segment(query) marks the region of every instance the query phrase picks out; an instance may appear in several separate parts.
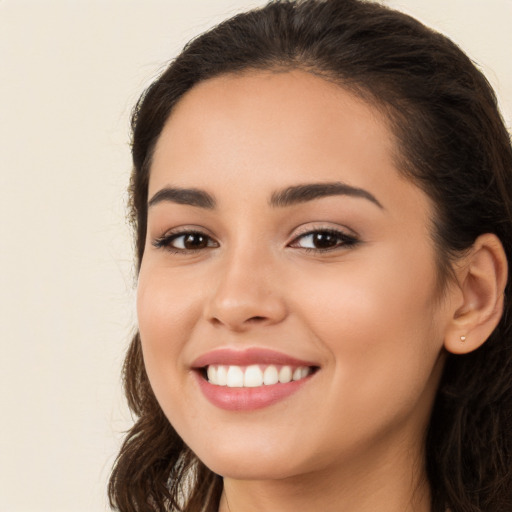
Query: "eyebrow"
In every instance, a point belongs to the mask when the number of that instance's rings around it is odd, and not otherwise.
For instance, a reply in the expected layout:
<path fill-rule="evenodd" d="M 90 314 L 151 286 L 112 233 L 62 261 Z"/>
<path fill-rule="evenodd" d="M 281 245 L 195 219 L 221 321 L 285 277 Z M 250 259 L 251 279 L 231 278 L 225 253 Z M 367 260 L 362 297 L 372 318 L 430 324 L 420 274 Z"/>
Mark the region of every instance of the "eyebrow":
<path fill-rule="evenodd" d="M 211 195 L 204 191 L 198 189 L 192 188 L 165 187 L 157 192 L 148 202 L 148 207 L 152 207 L 161 202 L 168 201 L 179 204 L 192 206 L 207 209 L 214 209 L 216 205 L 215 199 Z"/>
<path fill-rule="evenodd" d="M 378 206 L 379 208 L 384 209 L 381 203 L 370 193 L 364 189 L 351 186 L 341 182 L 333 182 L 329 183 L 314 183 L 291 186 L 279 191 L 273 193 L 269 201 L 270 206 L 275 207 L 286 207 L 326 197 L 340 195 L 366 199 Z M 202 190 L 193 188 L 165 187 L 157 192 L 149 201 L 147 206 L 150 208 L 161 202 L 167 201 L 179 204 L 208 209 L 214 209 L 216 206 L 216 202 L 213 196 Z"/>
<path fill-rule="evenodd" d="M 370 193 L 364 189 L 351 186 L 341 182 L 332 182 L 330 183 L 316 183 L 292 186 L 272 194 L 270 201 L 270 205 L 276 207 L 285 207 L 306 202 L 325 197 L 332 196 L 341 195 L 365 199 L 370 201 L 382 209 L 385 209 L 380 202 Z"/>

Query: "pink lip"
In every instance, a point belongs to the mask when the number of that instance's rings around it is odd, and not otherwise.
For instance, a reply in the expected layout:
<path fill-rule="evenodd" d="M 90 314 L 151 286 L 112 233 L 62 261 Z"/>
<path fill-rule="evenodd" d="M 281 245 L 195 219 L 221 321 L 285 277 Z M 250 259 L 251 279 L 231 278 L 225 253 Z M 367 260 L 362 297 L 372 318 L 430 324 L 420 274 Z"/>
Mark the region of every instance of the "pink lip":
<path fill-rule="evenodd" d="M 317 364 L 303 360 L 297 359 L 282 353 L 268 349 L 260 348 L 250 348 L 242 350 L 235 350 L 231 348 L 222 348 L 206 353 L 195 360 L 192 364 L 192 368 L 202 368 L 211 365 L 229 365 L 246 366 L 254 364 L 271 365 L 269 364 L 280 365 L 287 365 L 296 367 L 301 366 L 319 366 Z"/>
<path fill-rule="evenodd" d="M 288 397 L 296 392 L 314 376 L 312 375 L 298 381 L 294 381 L 284 384 L 267 385 L 255 388 L 230 388 L 226 386 L 219 386 L 211 384 L 198 372 L 194 372 L 196 379 L 203 394 L 212 404 L 222 409 L 230 411 L 250 411 L 260 409 L 274 404 Z"/>
<path fill-rule="evenodd" d="M 312 378 L 314 374 L 302 379 L 283 384 L 267 385 L 254 388 L 233 388 L 211 384 L 205 379 L 202 371 L 196 371 L 210 365 L 227 365 L 248 366 L 253 364 L 268 365 L 288 365 L 294 367 L 306 366 L 313 367 L 319 367 L 314 363 L 292 357 L 285 354 L 268 349 L 260 348 L 252 348 L 241 350 L 236 350 L 229 348 L 221 348 L 203 355 L 196 359 L 191 366 L 195 370 L 194 374 L 200 389 L 209 402 L 222 409 L 230 411 L 250 411 L 267 407 L 285 399 L 296 392 Z"/>

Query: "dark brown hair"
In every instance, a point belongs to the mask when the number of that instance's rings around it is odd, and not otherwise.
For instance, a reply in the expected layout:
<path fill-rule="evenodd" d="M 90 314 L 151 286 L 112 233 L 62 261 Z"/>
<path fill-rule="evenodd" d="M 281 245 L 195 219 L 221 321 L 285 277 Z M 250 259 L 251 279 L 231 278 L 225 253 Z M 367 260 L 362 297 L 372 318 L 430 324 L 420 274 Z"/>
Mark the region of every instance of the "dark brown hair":
<path fill-rule="evenodd" d="M 512 261 L 512 151 L 509 136 L 499 113 L 492 88 L 470 60 L 454 43 L 408 16 L 375 3 L 358 0 L 282 0 L 236 16 L 193 40 L 141 97 L 133 113 L 133 171 L 131 180 L 132 220 L 135 228 L 138 267 L 142 261 L 146 232 L 148 183 L 153 150 L 170 112 L 183 95 L 197 83 L 222 74 L 255 69 L 271 70 L 301 69 L 325 77 L 369 101 L 387 115 L 397 140 L 397 168 L 430 196 L 436 206 L 434 233 L 442 282 L 449 274 L 453 259 L 484 233 L 496 233 L 504 246 L 508 261 Z M 505 311 L 497 328 L 482 347 L 468 355 L 448 355 L 426 438 L 426 466 L 431 489 L 433 512 L 444 512 L 447 506 L 454 512 L 510 512 L 512 508 L 512 341 L 511 286 L 509 278 L 505 294 Z M 204 466 L 184 444 L 165 417 L 149 385 L 142 358 L 139 335 L 134 336 L 124 366 L 125 389 L 130 408 L 138 419 L 124 441 L 110 480 L 109 495 L 112 506 L 123 512 L 184 510 L 188 512 L 217 511 L 223 480 Z"/>

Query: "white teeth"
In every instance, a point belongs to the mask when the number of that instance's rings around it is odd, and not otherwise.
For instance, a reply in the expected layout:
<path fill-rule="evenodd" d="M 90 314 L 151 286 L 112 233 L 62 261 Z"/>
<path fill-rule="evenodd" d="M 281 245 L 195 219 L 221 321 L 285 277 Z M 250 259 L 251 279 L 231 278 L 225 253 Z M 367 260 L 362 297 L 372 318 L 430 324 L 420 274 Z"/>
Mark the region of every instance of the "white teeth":
<path fill-rule="evenodd" d="M 219 366 L 218 365 L 216 378 L 217 380 L 216 382 L 212 381 L 214 383 L 220 386 L 226 386 L 227 384 L 227 370 L 225 366 Z"/>
<path fill-rule="evenodd" d="M 278 371 L 276 367 L 272 365 L 266 368 L 263 374 L 263 381 L 264 385 L 273 385 L 278 383 L 279 382 L 278 375 Z"/>
<path fill-rule="evenodd" d="M 207 367 L 207 373 L 208 381 L 211 382 L 217 383 L 218 382 L 217 377 L 217 369 L 215 366 L 211 365 Z"/>
<path fill-rule="evenodd" d="M 236 366 L 229 366 L 227 373 L 227 387 L 244 387 L 244 372 L 240 367 Z"/>
<path fill-rule="evenodd" d="M 247 367 L 245 371 L 244 378 L 244 387 L 258 387 L 263 385 L 263 373 L 258 365 L 252 365 Z"/>
<path fill-rule="evenodd" d="M 235 366 L 209 365 L 206 370 L 208 380 L 211 384 L 236 388 L 247 387 L 245 388 L 258 387 L 265 385 L 274 385 L 280 383 L 287 383 L 305 378 L 311 373 L 311 368 L 303 366 L 294 368 L 290 366 L 280 366 L 270 365 L 265 367 L 262 365 L 252 365 L 245 367 Z"/>
<path fill-rule="evenodd" d="M 292 372 L 291 367 L 287 366 L 282 366 L 279 372 L 279 382 L 282 383 L 289 383 L 292 379 Z"/>

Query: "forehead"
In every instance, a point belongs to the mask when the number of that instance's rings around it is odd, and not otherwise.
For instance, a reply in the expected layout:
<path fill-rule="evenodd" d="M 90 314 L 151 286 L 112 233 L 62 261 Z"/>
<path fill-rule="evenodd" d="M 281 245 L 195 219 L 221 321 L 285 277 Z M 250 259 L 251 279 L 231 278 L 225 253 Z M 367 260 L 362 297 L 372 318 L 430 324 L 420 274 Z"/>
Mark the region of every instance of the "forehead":
<path fill-rule="evenodd" d="M 199 83 L 179 101 L 168 120 L 156 145 L 152 163 L 149 196 L 167 185 L 190 186 L 213 189 L 227 185 L 251 191 L 277 189 L 298 183 L 342 181 L 350 185 L 368 189 L 378 188 L 386 194 L 396 195 L 401 193 L 397 188 L 412 188 L 412 183 L 405 181 L 397 171 L 394 158 L 396 143 L 387 121 L 380 110 L 332 82 L 303 71 L 294 70 L 285 72 L 254 71 L 236 75 L 225 75 Z"/>

